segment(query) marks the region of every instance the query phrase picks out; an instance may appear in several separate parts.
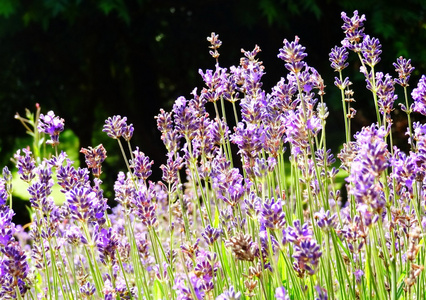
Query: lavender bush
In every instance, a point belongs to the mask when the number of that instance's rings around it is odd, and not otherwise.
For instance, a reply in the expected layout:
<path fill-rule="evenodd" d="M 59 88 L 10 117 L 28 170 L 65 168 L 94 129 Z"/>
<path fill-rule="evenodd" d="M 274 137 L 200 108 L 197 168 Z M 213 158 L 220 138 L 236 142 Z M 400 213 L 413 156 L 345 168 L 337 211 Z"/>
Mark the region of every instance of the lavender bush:
<path fill-rule="evenodd" d="M 324 99 L 325 87 L 320 74 L 303 60 L 307 55 L 298 37 L 291 41 L 285 39 L 278 55 L 288 72 L 268 93 L 261 88 L 265 68 L 257 56 L 261 50 L 257 45 L 252 51 L 244 51 L 239 66 L 224 68 L 219 65 L 220 40 L 214 32 L 208 39 L 215 64 L 214 70 L 199 71 L 206 85 L 199 93 L 195 88 L 190 99 L 178 97 L 171 112 L 161 110 L 156 119 L 167 152 L 167 164 L 161 166 L 162 182 L 149 181 L 153 163 L 140 149 L 131 145 L 133 126 L 128 124 L 126 117 L 114 116 L 106 120 L 103 131 L 118 142 L 128 169 L 118 173 L 114 188 L 117 205 L 110 214 L 102 189 L 102 165 L 108 154 L 102 145 L 81 149 L 88 168 L 76 168 L 65 152 L 58 152 L 59 136 L 64 128 L 64 121 L 52 112 L 18 117 L 34 137 L 34 146 L 17 151 L 14 157 L 20 179 L 27 184 L 33 219 L 28 232 L 12 222 L 12 173 L 5 167 L 0 181 L 0 299 L 348 299 L 426 299 L 424 234 L 426 227 L 426 125 L 411 121 L 411 112 L 426 115 L 426 76 L 422 77 L 409 98 L 408 83 L 413 68 L 410 61 L 401 57 L 395 62 L 396 76 L 375 71 L 382 52 L 379 40 L 364 33 L 365 16 L 355 11 L 351 18 L 342 12 L 344 38 L 342 45 L 331 49 L 329 60 L 337 75 L 334 82 L 341 93 L 345 130 L 345 142 L 337 155 L 341 166 L 328 148 L 325 128 L 328 112 Z M 356 115 L 351 79 L 343 76 L 350 51 L 359 57 L 367 89 L 371 91 L 377 118 L 376 122 L 351 135 L 351 121 Z M 400 108 L 407 114 L 409 152 L 405 153 L 393 144 L 392 136 L 394 103 L 397 98 L 395 84 L 402 86 L 406 101 Z M 54 185 L 59 185 L 66 201 L 59 206 L 51 194 Z M 341 199 L 337 176 L 345 178 L 348 198 Z M 46 143 L 56 151 L 50 155 L 44 155 L 43 145 L 48 136 Z M 236 124 L 232 131 L 227 124 Z"/>

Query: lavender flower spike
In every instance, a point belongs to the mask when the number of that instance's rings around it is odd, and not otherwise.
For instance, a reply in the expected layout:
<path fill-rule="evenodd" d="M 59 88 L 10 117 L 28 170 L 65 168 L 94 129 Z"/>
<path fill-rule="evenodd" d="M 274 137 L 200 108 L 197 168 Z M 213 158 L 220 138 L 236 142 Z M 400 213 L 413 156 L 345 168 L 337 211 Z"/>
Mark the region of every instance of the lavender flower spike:
<path fill-rule="evenodd" d="M 105 121 L 105 124 L 102 131 L 107 133 L 108 136 L 114 139 L 119 139 L 123 134 L 127 134 L 128 130 L 126 120 L 127 122 L 127 117 L 122 117 L 118 115 L 114 115 L 116 116 L 110 117 Z"/>
<path fill-rule="evenodd" d="M 101 165 L 106 158 L 107 157 L 105 148 L 104 148 L 102 144 L 101 144 L 93 148 L 89 146 L 88 149 L 84 148 L 81 148 L 80 152 L 84 154 L 85 156 L 85 161 L 88 167 L 88 168 L 92 169 L 92 172 L 95 177 L 99 178 L 101 173 L 102 173 L 101 169 Z"/>
<path fill-rule="evenodd" d="M 395 82 L 396 83 L 404 87 L 408 86 L 408 82 L 411 74 L 414 70 L 415 69 L 411 64 L 411 59 L 406 59 L 401 56 L 397 59 L 397 62 L 392 65 L 396 68 L 395 70 L 398 74 L 399 78 L 394 80 Z"/>
<path fill-rule="evenodd" d="M 342 45 L 350 50 L 357 52 L 361 52 L 361 46 L 360 48 L 361 39 L 365 36 L 364 32 L 363 23 L 366 19 L 365 15 L 359 16 L 357 11 L 355 9 L 353 17 L 349 18 L 345 12 L 341 12 L 341 17 L 344 22 L 343 26 L 341 27 L 344 31 L 345 35 L 345 39 L 342 41 Z"/>
<path fill-rule="evenodd" d="M 335 47 L 331 49 L 331 51 L 329 55 L 329 60 L 331 63 L 331 67 L 337 72 L 341 71 L 349 65 L 346 61 L 348 57 L 348 53 L 346 48 L 344 47 L 339 47 L 335 46 Z"/>
<path fill-rule="evenodd" d="M 64 129 L 64 119 L 60 118 L 57 115 L 56 117 L 53 111 L 49 111 L 46 115 L 40 114 L 39 122 L 38 124 L 38 128 L 39 132 L 45 133 L 50 135 L 51 140 L 49 140 L 45 143 L 55 146 L 59 144 L 59 135 Z"/>
<path fill-rule="evenodd" d="M 292 43 L 286 40 L 288 39 L 284 39 L 283 44 L 284 44 L 283 48 L 279 49 L 280 53 L 279 52 L 278 57 L 286 62 L 285 66 L 290 72 L 299 73 L 305 65 L 303 59 L 308 55 L 304 52 L 306 48 L 298 43 L 300 39 L 297 35 Z"/>
<path fill-rule="evenodd" d="M 426 76 L 422 74 L 422 76 L 418 83 L 417 88 L 412 91 L 411 95 L 414 101 L 414 106 L 413 111 L 419 112 L 420 113 L 424 115 L 426 115 Z"/>

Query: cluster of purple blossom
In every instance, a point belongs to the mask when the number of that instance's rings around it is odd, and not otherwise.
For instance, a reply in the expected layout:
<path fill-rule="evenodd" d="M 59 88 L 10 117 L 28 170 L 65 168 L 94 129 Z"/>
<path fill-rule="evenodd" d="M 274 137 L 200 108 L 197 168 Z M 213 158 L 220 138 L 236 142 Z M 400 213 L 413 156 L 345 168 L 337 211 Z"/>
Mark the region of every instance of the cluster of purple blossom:
<path fill-rule="evenodd" d="M 206 84 L 199 94 L 195 88 L 190 99 L 178 97 L 170 113 L 162 110 L 155 119 L 167 152 L 167 162 L 160 167 L 163 172 L 162 181 L 156 183 L 149 180 L 153 163 L 138 147 L 132 148 L 133 127 L 125 117 L 114 116 L 106 120 L 103 131 L 118 142 L 128 169 L 119 172 L 114 187 L 116 205 L 110 214 L 102 189 L 101 170 L 108 153 L 103 146 L 81 148 L 88 168 L 76 168 L 65 152 L 42 158 L 28 148 L 17 151 L 14 157 L 20 179 L 27 183 L 32 215 L 29 233 L 12 222 L 12 173 L 5 167 L 0 182 L 0 299 L 85 299 L 268 299 L 399 299 L 420 299 L 426 297 L 424 234 L 426 227 L 426 124 L 411 123 L 410 114 L 416 112 L 426 115 L 426 76 L 422 77 L 412 93 L 413 104 L 401 104 L 401 110 L 407 113 L 410 153 L 405 153 L 392 144 L 392 113 L 396 99 L 395 82 L 406 89 L 413 69 L 410 60 L 400 57 L 395 64 L 397 78 L 374 70 L 380 61 L 381 47 L 379 40 L 364 33 L 365 16 L 355 11 L 352 18 L 342 13 L 344 37 L 341 47 L 331 48 L 330 65 L 339 75 L 334 82 L 341 91 L 346 142 L 337 156 L 342 164 L 336 169 L 334 156 L 326 146 L 325 127 L 328 111 L 324 100 L 325 86 L 320 74 L 303 60 L 307 55 L 297 36 L 292 42 L 285 39 L 278 55 L 288 72 L 268 93 L 261 88 L 265 68 L 257 56 L 261 50 L 257 44 L 252 51 L 243 51 L 239 66 L 224 68 L 219 65 L 219 49 L 222 43 L 214 32 L 209 38 L 211 53 L 216 62 L 214 70 L 198 71 Z M 350 50 L 359 56 L 367 89 L 371 90 L 378 121 L 351 136 L 351 121 L 356 115 L 350 79 L 342 76 Z M 64 121 L 50 112 L 40 116 L 34 125 L 38 132 L 51 135 L 47 143 L 57 148 Z M 62 206 L 55 203 L 51 192 L 56 183 L 65 197 Z M 346 178 L 347 199 L 342 199 L 337 177 L 339 173 Z M 226 109 L 233 109 L 235 126 L 232 131 L 228 125 Z M 213 105 L 214 117 L 207 112 L 207 105 Z"/>

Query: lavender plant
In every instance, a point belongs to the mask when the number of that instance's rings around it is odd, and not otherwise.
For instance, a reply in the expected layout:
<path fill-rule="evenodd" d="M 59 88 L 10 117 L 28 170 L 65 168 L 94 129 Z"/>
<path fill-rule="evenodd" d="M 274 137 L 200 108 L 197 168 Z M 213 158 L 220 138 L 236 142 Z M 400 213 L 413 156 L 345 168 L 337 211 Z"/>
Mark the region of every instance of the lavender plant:
<path fill-rule="evenodd" d="M 214 32 L 208 39 L 216 68 L 199 72 L 206 84 L 199 93 L 195 88 L 190 99 L 178 97 L 171 112 L 161 110 L 156 119 L 167 152 L 167 162 L 159 167 L 163 170 L 162 182 L 149 181 L 153 162 L 139 148 L 130 145 L 134 130 L 125 117 L 114 116 L 106 120 L 103 131 L 119 145 L 128 170 L 118 171 L 114 189 L 117 205 L 108 213 L 107 199 L 103 195 L 101 173 L 108 151 L 102 146 L 82 148 L 87 168 L 76 168 L 65 152 L 57 152 L 64 121 L 53 113 L 17 116 L 35 138 L 33 146 L 17 151 L 14 157 L 20 179 L 27 184 L 32 214 L 28 232 L 13 223 L 11 172 L 5 167 L 0 181 L 0 299 L 344 299 L 424 299 L 426 295 L 424 233 L 426 229 L 426 125 L 411 121 L 412 112 L 426 115 L 426 76 L 422 77 L 409 98 L 408 82 L 413 69 L 411 61 L 400 56 L 395 64 L 396 76 L 376 71 L 381 52 L 380 40 L 364 33 L 365 16 L 355 11 L 351 18 L 342 12 L 344 38 L 341 46 L 330 49 L 330 65 L 338 74 L 333 83 L 340 89 L 345 129 L 343 146 L 337 156 L 340 166 L 328 147 L 325 128 L 328 115 L 324 81 L 316 70 L 305 62 L 306 52 L 297 36 L 291 41 L 285 39 L 278 55 L 288 73 L 268 93 L 261 88 L 265 68 L 259 59 L 260 47 L 245 51 L 238 66 L 222 67 L 219 63 L 221 41 Z M 351 80 L 343 75 L 350 52 L 358 56 L 367 89 L 371 91 L 377 119 L 353 135 L 350 122 L 356 115 Z M 400 109 L 407 114 L 409 152 L 405 153 L 393 144 L 392 133 L 393 126 L 392 113 L 397 96 L 395 83 L 402 86 L 405 100 Z M 52 195 L 53 185 L 59 185 L 65 199 L 63 205 L 56 204 Z M 342 199 L 337 176 L 345 178 L 348 199 Z M 41 151 L 45 133 L 51 137 L 45 143 L 55 148 L 53 152 Z M 232 114 L 234 121 L 226 121 Z"/>

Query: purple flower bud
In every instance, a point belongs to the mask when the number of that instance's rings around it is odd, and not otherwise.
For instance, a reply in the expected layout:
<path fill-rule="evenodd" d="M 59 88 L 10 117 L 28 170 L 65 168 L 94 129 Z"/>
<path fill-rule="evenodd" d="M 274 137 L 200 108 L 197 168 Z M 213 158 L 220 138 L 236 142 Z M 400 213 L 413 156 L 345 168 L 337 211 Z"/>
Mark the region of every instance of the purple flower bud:
<path fill-rule="evenodd" d="M 283 208 L 284 203 L 280 198 L 276 199 L 273 197 L 270 199 L 265 199 L 265 200 L 260 209 L 260 223 L 266 227 L 273 230 L 277 230 L 281 229 L 282 230 L 286 223 L 285 214 Z"/>
<path fill-rule="evenodd" d="M 229 290 L 225 290 L 222 294 L 217 297 L 216 300 L 237 300 L 241 299 L 241 292 L 236 292 L 233 286 L 230 286 Z"/>
<path fill-rule="evenodd" d="M 35 161 L 30 150 L 26 148 L 22 149 L 22 150 L 25 154 L 25 156 L 21 156 L 20 153 L 21 150 L 19 150 L 15 153 L 14 157 L 16 161 L 16 165 L 18 169 L 18 174 L 20 175 L 20 179 L 28 183 L 33 179 L 34 179 L 36 175 L 33 171 L 35 170 Z"/>
<path fill-rule="evenodd" d="M 203 232 L 201 234 L 204 239 L 208 245 L 213 245 L 214 242 L 219 238 L 221 231 L 220 229 L 214 228 L 209 225 L 207 225 L 207 226 Z"/>
<path fill-rule="evenodd" d="M 298 74 L 307 64 L 302 60 L 308 55 L 304 52 L 306 48 L 299 44 L 299 40 L 300 40 L 298 36 L 296 36 L 294 41 L 290 42 L 286 39 L 284 39 L 283 44 L 284 44 L 283 48 L 279 49 L 280 53 L 278 57 L 286 62 L 285 66 L 289 71 Z"/>
<path fill-rule="evenodd" d="M 147 226 L 151 227 L 155 225 L 157 220 L 156 217 L 156 212 L 157 204 L 154 200 L 155 196 L 156 196 L 154 188 L 154 185 L 151 181 L 148 188 L 145 184 L 140 184 L 132 203 L 133 207 L 132 206 L 133 211 L 140 219 L 143 224 Z"/>
<path fill-rule="evenodd" d="M 381 60 L 379 56 L 380 56 L 381 52 L 382 54 L 380 41 L 376 38 L 372 37 L 371 39 L 369 35 L 365 35 L 361 46 L 361 52 L 363 56 L 363 62 L 367 65 L 371 67 L 373 67 Z"/>
<path fill-rule="evenodd" d="M 426 115 L 426 76 L 424 75 L 423 74 L 418 83 L 417 88 L 413 89 L 411 95 L 414 101 L 414 105 L 413 110 L 414 111 L 421 113 L 422 115 Z"/>
<path fill-rule="evenodd" d="M 342 42 L 343 46 L 353 51 L 358 52 L 361 50 L 360 43 L 365 34 L 363 33 L 364 29 L 363 26 L 363 22 L 366 21 L 365 15 L 358 16 L 358 10 L 355 10 L 353 17 L 349 18 L 345 12 L 341 12 L 341 17 L 344 22 L 342 28 L 345 34 L 345 38 Z"/>
<path fill-rule="evenodd" d="M 415 68 L 411 66 L 411 59 L 406 59 L 401 56 L 397 59 L 397 62 L 392 65 L 396 68 L 395 70 L 398 74 L 398 79 L 395 79 L 395 83 L 396 83 L 404 87 L 408 87 L 408 82 L 410 78 L 411 73 L 413 72 Z"/>
<path fill-rule="evenodd" d="M 99 178 L 102 172 L 101 169 L 103 161 L 106 159 L 107 155 L 106 156 L 106 151 L 102 144 L 101 144 L 93 148 L 89 146 L 88 149 L 84 148 L 81 148 L 80 153 L 83 153 L 85 156 L 85 161 L 89 169 L 92 169 L 92 172 L 95 177 Z"/>
<path fill-rule="evenodd" d="M 91 282 L 87 281 L 86 283 L 81 286 L 80 287 L 80 291 L 83 295 L 89 299 L 90 299 L 92 295 L 96 292 L 96 288 L 95 287 Z"/>
<path fill-rule="evenodd" d="M 328 299 L 327 290 L 323 288 L 322 288 L 319 286 L 315 286 L 315 288 L 318 294 L 318 297 L 314 300 L 326 300 Z"/>
<path fill-rule="evenodd" d="M 322 252 L 320 250 L 320 246 L 313 240 L 309 240 L 301 241 L 300 245 L 295 245 L 294 249 L 295 251 L 292 257 L 296 259 L 295 266 L 296 271 L 299 273 L 299 276 L 306 272 L 310 275 L 314 275 L 317 269 L 319 262 L 320 257 L 322 256 Z"/>
<path fill-rule="evenodd" d="M 126 120 L 127 122 L 127 117 L 123 117 L 123 119 L 120 115 L 116 115 L 112 117 L 109 117 L 105 122 L 105 124 L 102 131 L 106 133 L 109 137 L 114 139 L 118 139 L 122 136 L 124 132 L 128 131 Z"/>
<path fill-rule="evenodd" d="M 64 129 L 64 119 L 60 118 L 57 115 L 56 117 L 53 111 L 49 111 L 46 115 L 40 114 L 40 120 L 39 118 L 38 128 L 39 132 L 45 133 L 50 135 L 51 140 L 49 140 L 45 143 L 55 146 L 59 144 L 59 135 Z"/>
<path fill-rule="evenodd" d="M 138 178 L 145 180 L 152 174 L 151 167 L 154 162 L 149 159 L 143 152 L 139 151 L 139 146 L 138 148 L 137 146 L 135 151 L 133 151 L 134 159 L 130 161 L 131 165 L 130 166 L 134 171 L 134 175 Z"/>
<path fill-rule="evenodd" d="M 290 298 L 286 290 L 282 285 L 281 287 L 277 287 L 275 291 L 275 299 L 278 300 L 290 300 Z"/>
<path fill-rule="evenodd" d="M 1 249 L 11 242 L 14 239 L 13 236 L 15 233 L 15 225 L 12 221 L 13 216 L 15 215 L 14 211 L 7 206 L 0 206 L 0 249 Z"/>
<path fill-rule="evenodd" d="M 97 191 L 102 192 L 96 188 L 92 188 L 89 186 L 80 186 L 76 185 L 71 190 L 66 193 L 66 202 L 71 218 L 83 222 L 94 221 L 98 222 L 103 220 L 104 214 L 107 207 L 105 199 L 100 199 Z"/>
<path fill-rule="evenodd" d="M 29 270 L 29 266 L 27 262 L 25 253 L 22 249 L 18 242 L 14 241 L 15 242 L 11 242 L 3 248 L 1 248 L 1 253 L 5 256 L 0 262 L 0 278 L 7 277 L 9 276 L 13 278 L 12 282 L 9 281 L 10 286 L 4 286 L 5 282 L 1 282 L 3 283 L 0 290 L 6 287 L 10 288 L 11 292 L 10 295 L 12 298 L 16 298 L 15 289 L 18 288 L 22 297 L 26 292 L 28 288 L 26 283 L 26 279 L 28 275 Z"/>
<path fill-rule="evenodd" d="M 98 248 L 100 261 L 104 264 L 108 264 L 108 262 L 113 262 L 115 258 L 115 252 L 118 247 L 119 243 L 118 237 L 115 231 L 111 228 L 107 229 L 102 227 L 100 230 L 95 232 L 95 238 L 96 244 Z"/>
<path fill-rule="evenodd" d="M 335 46 L 335 47 L 331 49 L 331 51 L 329 55 L 329 60 L 331 63 L 331 67 L 337 72 L 339 72 L 346 68 L 349 64 L 346 61 L 348 57 L 348 53 L 346 48 L 345 47 L 341 47 Z"/>

